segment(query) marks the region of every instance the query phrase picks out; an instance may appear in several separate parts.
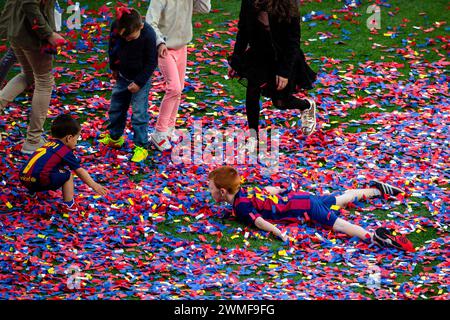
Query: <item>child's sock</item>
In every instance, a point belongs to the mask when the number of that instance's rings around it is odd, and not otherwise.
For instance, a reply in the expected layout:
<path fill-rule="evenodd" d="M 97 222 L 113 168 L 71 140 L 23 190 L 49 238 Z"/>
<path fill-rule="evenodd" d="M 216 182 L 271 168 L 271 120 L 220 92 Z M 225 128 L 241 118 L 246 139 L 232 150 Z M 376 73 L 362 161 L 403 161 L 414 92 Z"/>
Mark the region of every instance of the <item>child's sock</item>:
<path fill-rule="evenodd" d="M 65 203 L 69 208 L 72 207 L 73 203 L 74 205 L 74 199 L 73 199 L 69 201 L 64 201 L 64 205 Z"/>

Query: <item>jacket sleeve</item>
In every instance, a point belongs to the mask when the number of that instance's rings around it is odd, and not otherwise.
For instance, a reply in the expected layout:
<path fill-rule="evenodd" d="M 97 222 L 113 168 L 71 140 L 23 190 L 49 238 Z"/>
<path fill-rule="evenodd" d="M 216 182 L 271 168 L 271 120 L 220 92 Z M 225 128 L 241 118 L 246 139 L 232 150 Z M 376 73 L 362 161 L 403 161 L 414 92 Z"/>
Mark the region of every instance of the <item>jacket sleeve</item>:
<path fill-rule="evenodd" d="M 211 1 L 209 0 L 192 0 L 194 1 L 193 8 L 193 12 L 196 13 L 209 13 L 211 9 Z"/>
<path fill-rule="evenodd" d="M 149 33 L 149 41 L 146 41 L 144 49 L 144 63 L 142 72 L 137 75 L 134 82 L 141 88 L 145 85 L 150 78 L 156 68 L 158 56 L 157 57 L 156 39 L 156 35 L 153 29 L 149 27 L 150 32 Z"/>
<path fill-rule="evenodd" d="M 30 23 L 34 31 L 40 39 L 45 40 L 49 38 L 53 34 L 53 30 L 43 15 L 40 10 L 40 0 L 19 0 L 22 4 L 22 9 L 27 19 Z"/>
<path fill-rule="evenodd" d="M 117 46 L 119 39 L 119 37 L 117 33 L 117 25 L 115 21 L 111 24 L 111 26 L 109 40 L 109 49 L 108 47 L 109 61 L 110 68 L 113 72 L 119 69 L 119 65 L 120 63 L 117 52 Z"/>
<path fill-rule="evenodd" d="M 166 0 L 152 0 L 146 14 L 146 18 L 145 19 L 148 24 L 152 27 L 156 34 L 156 46 L 158 46 L 162 43 L 163 43 L 167 42 L 164 36 L 159 29 L 159 23 L 161 15 L 164 10 L 166 6 Z"/>
<path fill-rule="evenodd" d="M 300 46 L 300 18 L 295 18 L 289 23 L 285 23 L 285 27 L 280 29 L 284 34 L 275 36 L 279 38 L 284 40 L 281 44 L 281 48 L 285 50 L 277 50 L 278 61 L 277 66 L 277 75 L 287 78 L 289 77 L 296 61 L 299 52 Z"/>
<path fill-rule="evenodd" d="M 242 57 L 248 46 L 249 42 L 248 29 L 248 25 L 247 21 L 249 13 L 249 4 L 247 0 L 242 0 L 241 5 L 240 16 L 239 14 L 238 30 L 235 43 L 233 52 L 230 63 L 234 70 L 239 65 L 239 61 Z"/>

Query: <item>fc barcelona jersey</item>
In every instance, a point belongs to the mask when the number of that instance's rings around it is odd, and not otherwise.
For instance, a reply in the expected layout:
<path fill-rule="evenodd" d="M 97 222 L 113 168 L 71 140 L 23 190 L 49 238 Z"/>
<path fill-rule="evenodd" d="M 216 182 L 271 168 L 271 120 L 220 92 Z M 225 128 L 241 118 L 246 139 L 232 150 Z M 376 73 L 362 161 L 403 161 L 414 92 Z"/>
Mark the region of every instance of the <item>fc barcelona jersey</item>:
<path fill-rule="evenodd" d="M 36 150 L 36 151 L 21 170 L 20 175 L 20 179 L 25 182 L 29 182 L 33 183 L 37 182 L 43 185 L 46 185 L 50 183 L 50 175 L 54 173 L 58 172 L 66 166 L 67 166 L 72 170 L 76 170 L 80 168 L 80 163 L 73 153 L 72 150 L 59 140 L 51 140 Z"/>
<path fill-rule="evenodd" d="M 297 221 L 305 216 L 310 214 L 311 208 L 311 194 L 306 192 L 292 192 L 275 195 L 268 195 L 261 193 L 248 194 L 240 189 L 236 195 L 233 202 L 233 213 L 237 218 L 240 221 L 246 224 L 254 225 L 256 219 L 259 217 L 272 222 L 292 222 Z"/>

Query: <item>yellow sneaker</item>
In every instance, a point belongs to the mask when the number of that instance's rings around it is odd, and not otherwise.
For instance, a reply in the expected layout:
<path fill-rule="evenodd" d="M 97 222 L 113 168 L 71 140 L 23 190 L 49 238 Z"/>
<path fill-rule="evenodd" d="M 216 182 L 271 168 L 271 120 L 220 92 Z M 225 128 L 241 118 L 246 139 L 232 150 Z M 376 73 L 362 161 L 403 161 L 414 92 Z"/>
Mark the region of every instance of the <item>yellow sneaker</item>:
<path fill-rule="evenodd" d="M 134 154 L 131 160 L 133 162 L 140 162 L 146 159 L 148 155 L 148 151 L 145 148 L 137 146 L 133 149 Z"/>
<path fill-rule="evenodd" d="M 112 139 L 110 135 L 108 134 L 102 136 L 104 137 L 98 141 L 105 145 L 115 148 L 120 148 L 124 144 L 125 140 L 123 136 L 116 140 Z"/>

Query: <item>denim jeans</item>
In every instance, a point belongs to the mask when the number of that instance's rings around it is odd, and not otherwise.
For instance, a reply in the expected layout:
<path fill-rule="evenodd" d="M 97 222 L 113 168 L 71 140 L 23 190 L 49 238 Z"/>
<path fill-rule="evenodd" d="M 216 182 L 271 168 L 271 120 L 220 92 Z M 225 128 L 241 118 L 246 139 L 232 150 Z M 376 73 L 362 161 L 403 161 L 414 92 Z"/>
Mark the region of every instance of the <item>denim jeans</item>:
<path fill-rule="evenodd" d="M 125 130 L 128 110 L 131 103 L 132 109 L 132 115 L 131 119 L 132 127 L 134 132 L 133 141 L 136 146 L 145 147 L 148 143 L 148 134 L 149 116 L 148 109 L 149 105 L 148 101 L 151 84 L 151 79 L 136 93 L 131 93 L 128 89 L 128 87 L 133 81 L 126 79 L 121 76 L 119 76 L 112 92 L 109 116 L 110 123 L 108 127 L 109 132 L 112 139 L 116 140 L 120 138 Z"/>
<path fill-rule="evenodd" d="M 0 86 L 6 78 L 7 75 L 12 66 L 17 62 L 17 59 L 12 48 L 9 48 L 3 57 L 0 61 Z"/>

